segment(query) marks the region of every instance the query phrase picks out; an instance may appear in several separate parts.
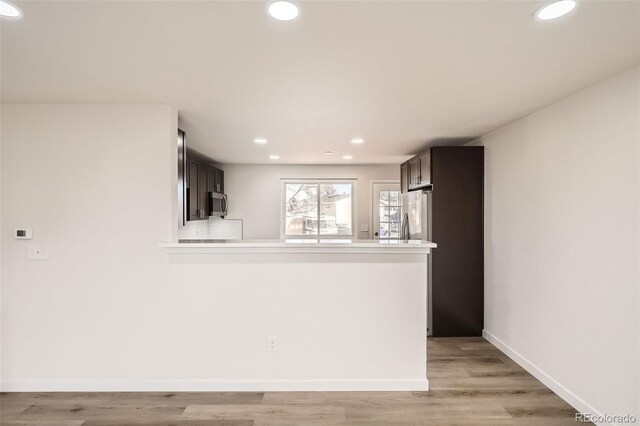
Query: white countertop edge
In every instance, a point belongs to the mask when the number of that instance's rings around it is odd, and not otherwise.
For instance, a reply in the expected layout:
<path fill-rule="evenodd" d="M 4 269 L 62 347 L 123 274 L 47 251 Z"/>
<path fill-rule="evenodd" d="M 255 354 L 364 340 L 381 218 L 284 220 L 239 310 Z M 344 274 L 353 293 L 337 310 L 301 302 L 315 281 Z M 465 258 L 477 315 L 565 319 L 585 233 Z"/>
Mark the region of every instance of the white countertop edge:
<path fill-rule="evenodd" d="M 228 247 L 224 248 L 216 247 L 164 247 L 167 253 L 180 255 L 185 254 L 289 254 L 334 254 L 338 253 L 345 254 L 374 254 L 397 255 L 417 254 L 426 255 L 432 251 L 428 248 L 409 248 L 397 250 L 393 250 L 377 248 L 357 247 L 324 247 L 320 248 L 296 247 L 282 247 L 278 248 L 256 247 Z"/>
<path fill-rule="evenodd" d="M 230 242 L 193 242 L 185 243 L 173 242 L 160 244 L 161 248 L 167 249 L 169 253 L 225 253 L 236 252 L 271 253 L 275 252 L 292 253 L 334 253 L 338 252 L 357 253 L 392 253 L 401 254 L 418 253 L 422 254 L 429 253 L 431 249 L 437 247 L 435 243 L 424 241 L 389 243 L 376 240 L 360 240 L 353 242 L 342 242 L 338 243 L 332 242 L 297 242 L 246 240 L 242 240 Z"/>

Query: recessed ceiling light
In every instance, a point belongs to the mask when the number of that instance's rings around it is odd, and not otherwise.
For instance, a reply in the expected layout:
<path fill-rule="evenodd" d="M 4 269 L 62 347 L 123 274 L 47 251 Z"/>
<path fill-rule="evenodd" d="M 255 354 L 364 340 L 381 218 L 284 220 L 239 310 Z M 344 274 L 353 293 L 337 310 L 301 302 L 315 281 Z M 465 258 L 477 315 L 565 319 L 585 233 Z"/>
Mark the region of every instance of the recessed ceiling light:
<path fill-rule="evenodd" d="M 534 12 L 534 17 L 536 20 L 545 21 L 556 19 L 561 17 L 569 13 L 575 8 L 577 4 L 576 0 L 558 0 L 544 5 L 537 9 L 535 13 Z"/>
<path fill-rule="evenodd" d="M 14 18 L 20 17 L 22 14 L 21 10 L 14 5 L 6 1 L 4 1 L 0 0 L 0 16 Z"/>
<path fill-rule="evenodd" d="M 322 153 L 325 155 L 332 155 L 335 153 L 331 151 L 326 151 Z"/>
<path fill-rule="evenodd" d="M 351 160 L 353 157 L 350 155 L 344 155 L 342 158 L 346 160 Z"/>
<path fill-rule="evenodd" d="M 352 144 L 359 145 L 364 143 L 364 139 L 362 138 L 355 138 L 351 140 L 351 142 Z"/>
<path fill-rule="evenodd" d="M 261 145 L 267 144 L 268 142 L 269 141 L 265 138 L 259 137 L 254 139 L 254 143 Z"/>
<path fill-rule="evenodd" d="M 268 157 L 272 160 L 276 160 L 280 159 L 280 156 L 278 155 L 271 155 Z"/>
<path fill-rule="evenodd" d="M 270 16 L 277 20 L 282 21 L 291 21 L 299 17 L 300 10 L 298 5 L 290 1 L 278 0 L 273 2 L 268 5 L 268 12 Z"/>

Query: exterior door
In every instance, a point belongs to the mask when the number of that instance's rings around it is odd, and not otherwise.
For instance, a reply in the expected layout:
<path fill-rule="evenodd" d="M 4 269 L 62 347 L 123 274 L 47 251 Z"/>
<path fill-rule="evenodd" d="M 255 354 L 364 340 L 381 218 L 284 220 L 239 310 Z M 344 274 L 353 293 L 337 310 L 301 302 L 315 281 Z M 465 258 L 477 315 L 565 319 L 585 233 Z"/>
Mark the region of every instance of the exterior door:
<path fill-rule="evenodd" d="M 400 238 L 402 216 L 401 213 L 401 188 L 399 183 L 373 183 L 373 238 L 387 240 L 396 239 Z"/>

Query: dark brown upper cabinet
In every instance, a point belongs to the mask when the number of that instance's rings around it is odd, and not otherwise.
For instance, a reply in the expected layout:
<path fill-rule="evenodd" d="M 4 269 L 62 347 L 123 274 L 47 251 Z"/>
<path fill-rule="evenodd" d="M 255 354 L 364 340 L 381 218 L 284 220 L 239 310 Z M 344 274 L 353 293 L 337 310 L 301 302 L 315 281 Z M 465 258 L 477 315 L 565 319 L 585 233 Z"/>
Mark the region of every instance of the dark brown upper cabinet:
<path fill-rule="evenodd" d="M 419 167 L 420 172 L 419 173 L 418 186 L 423 187 L 427 185 L 431 185 L 432 181 L 431 172 L 431 151 L 430 149 L 418 155 Z"/>
<path fill-rule="evenodd" d="M 207 191 L 210 193 L 217 193 L 224 194 L 224 171 L 213 166 L 208 165 L 207 170 Z"/>
<path fill-rule="evenodd" d="M 430 149 L 428 149 L 413 157 L 401 165 L 401 189 L 402 193 L 414 190 L 427 188 L 432 184 L 431 173 L 431 153 Z"/>
<path fill-rule="evenodd" d="M 197 190 L 198 198 L 198 206 L 199 210 L 198 214 L 201 219 L 208 219 L 209 215 L 209 198 L 207 189 L 207 183 L 208 167 L 206 163 L 200 161 L 198 172 L 198 192 Z"/>
<path fill-rule="evenodd" d="M 416 156 L 409 160 L 408 162 L 409 184 L 409 189 L 413 188 L 413 187 L 417 186 L 420 176 L 419 177 L 420 170 L 418 157 Z"/>
<path fill-rule="evenodd" d="M 221 170 L 217 168 L 213 167 L 214 173 L 214 181 L 213 192 L 215 192 L 223 194 L 224 192 L 224 171 Z"/>
<path fill-rule="evenodd" d="M 211 193 L 224 193 L 224 171 L 212 165 L 213 160 L 198 153 L 191 150 L 187 150 L 187 169 L 186 190 L 187 220 L 201 220 L 208 219 L 211 214 Z"/>
<path fill-rule="evenodd" d="M 201 211 L 199 191 L 202 184 L 200 181 L 200 162 L 193 158 L 189 158 L 187 162 L 187 187 L 186 192 L 187 216 L 187 220 L 196 220 L 201 219 Z"/>
<path fill-rule="evenodd" d="M 207 170 L 207 194 L 211 193 L 216 192 L 216 169 L 213 167 L 208 167 Z"/>
<path fill-rule="evenodd" d="M 401 188 L 401 192 L 405 194 L 408 190 L 408 176 L 407 172 L 408 166 L 408 162 L 404 162 L 406 163 L 401 164 L 400 176 Z"/>

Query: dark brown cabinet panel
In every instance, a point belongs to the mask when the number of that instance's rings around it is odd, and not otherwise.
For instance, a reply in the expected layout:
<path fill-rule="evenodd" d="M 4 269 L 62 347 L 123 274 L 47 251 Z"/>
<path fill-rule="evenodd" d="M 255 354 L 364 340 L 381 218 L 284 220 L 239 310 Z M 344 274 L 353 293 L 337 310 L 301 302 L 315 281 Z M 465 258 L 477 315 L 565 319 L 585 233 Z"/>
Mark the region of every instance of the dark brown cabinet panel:
<path fill-rule="evenodd" d="M 423 186 L 431 184 L 431 165 L 430 150 L 428 150 L 423 153 L 418 155 L 419 167 L 419 178 L 418 185 Z"/>
<path fill-rule="evenodd" d="M 206 193 L 208 202 L 207 205 L 207 214 L 211 216 L 212 210 L 212 205 L 211 207 L 210 197 L 212 193 L 216 192 L 215 187 L 216 189 L 216 169 L 211 166 L 207 168 L 207 189 Z"/>
<path fill-rule="evenodd" d="M 406 162 L 401 165 L 400 172 L 401 192 L 405 194 L 408 190 L 408 178 L 407 171 L 408 169 L 407 162 Z"/>
<path fill-rule="evenodd" d="M 431 253 L 432 281 L 432 331 L 434 336 L 478 336 L 482 335 L 484 312 L 484 263 L 483 208 L 484 147 L 432 147 L 431 152 L 431 173 L 433 186 L 431 204 L 432 215 L 431 220 L 432 234 L 431 239 L 439 246 Z"/>
<path fill-rule="evenodd" d="M 206 169 L 207 177 L 207 211 L 209 216 L 212 212 L 211 210 L 212 206 L 210 204 L 210 198 L 212 193 L 224 193 L 224 172 L 216 167 L 208 165 Z"/>
<path fill-rule="evenodd" d="M 213 192 L 222 193 L 220 194 L 224 193 L 224 171 L 221 170 L 217 168 L 213 167 L 215 178 L 215 182 L 213 190 Z"/>
<path fill-rule="evenodd" d="M 188 207 L 187 216 L 188 220 L 197 220 L 208 219 L 211 214 L 211 193 L 216 192 L 223 193 L 224 189 L 224 172 L 221 170 L 211 165 L 212 160 L 199 154 L 194 151 L 188 150 L 187 153 L 187 178 L 186 203 Z"/>
<path fill-rule="evenodd" d="M 408 184 L 409 190 L 418 186 L 420 169 L 419 164 L 418 157 L 416 156 L 409 160 L 407 165 L 408 169 L 409 182 Z"/>
<path fill-rule="evenodd" d="M 187 189 L 186 193 L 187 197 L 188 214 L 187 216 L 188 220 L 199 220 L 199 199 L 200 199 L 198 190 L 200 186 L 199 182 L 200 178 L 200 162 L 190 158 L 187 164 L 188 171 L 187 176 L 188 176 L 187 183 Z"/>
<path fill-rule="evenodd" d="M 200 219 L 205 219 L 209 217 L 208 197 L 207 184 L 207 165 L 201 162 L 199 165 L 198 173 L 199 177 L 198 182 L 198 207 L 199 211 L 198 214 Z"/>
<path fill-rule="evenodd" d="M 408 191 L 425 188 L 431 185 L 431 158 L 430 149 L 427 150 L 413 157 L 401 165 L 401 191 L 404 193 Z"/>

